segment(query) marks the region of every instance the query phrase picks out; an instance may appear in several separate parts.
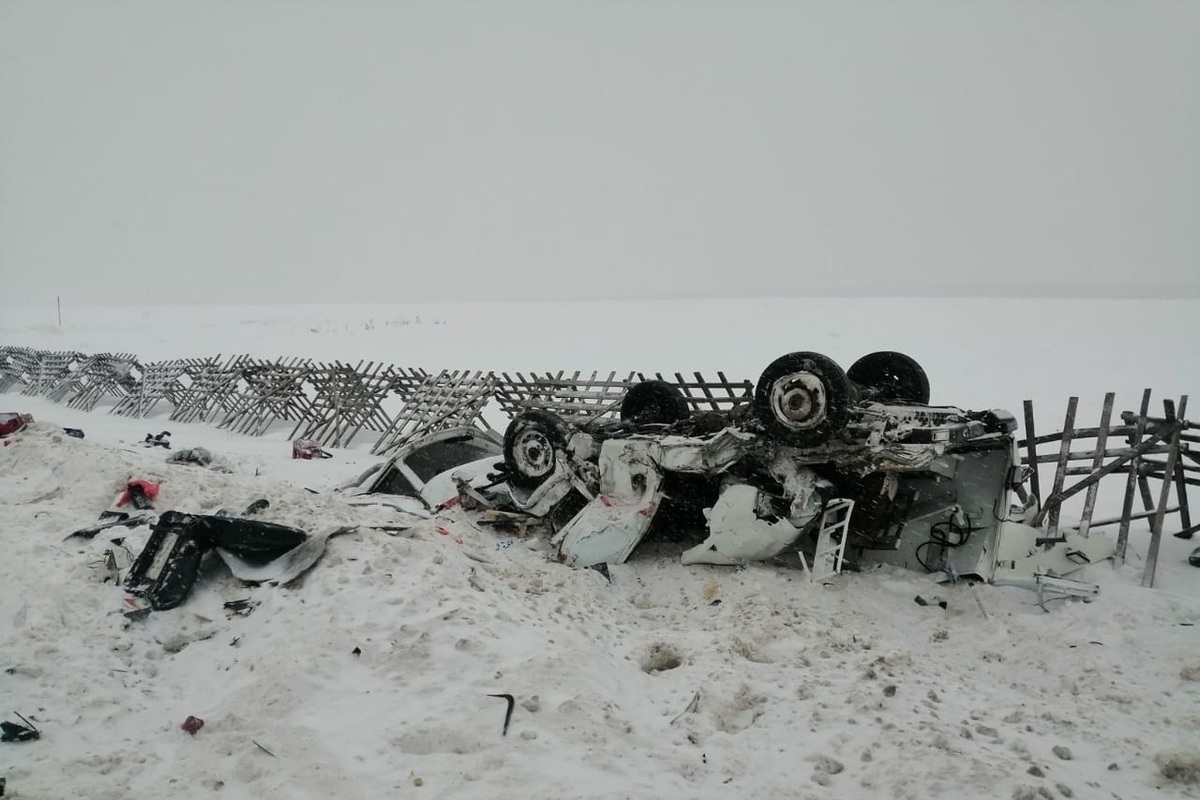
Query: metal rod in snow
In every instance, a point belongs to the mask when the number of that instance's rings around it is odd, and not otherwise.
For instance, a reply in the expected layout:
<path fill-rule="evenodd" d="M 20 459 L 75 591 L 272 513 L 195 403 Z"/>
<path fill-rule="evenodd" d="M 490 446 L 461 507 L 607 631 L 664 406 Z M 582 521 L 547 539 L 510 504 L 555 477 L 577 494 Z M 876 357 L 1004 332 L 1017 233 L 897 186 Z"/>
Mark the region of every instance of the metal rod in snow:
<path fill-rule="evenodd" d="M 1034 427 L 1034 412 L 1032 400 L 1024 400 L 1025 431 L 1027 444 L 1027 463 L 1030 470 L 1030 485 L 1032 494 L 1040 505 L 1042 496 L 1040 489 L 1039 472 L 1037 460 L 1036 438 Z"/>
<path fill-rule="evenodd" d="M 1108 431 L 1116 393 L 1109 392 L 1105 396 L 1100 425 L 1098 429 L 1096 451 L 1092 466 L 1092 470 L 1099 470 L 1103 465 Z M 1098 492 L 1099 483 L 1095 483 L 1088 487 L 1079 529 L 1079 533 L 1084 537 L 1088 536 Z"/>
<path fill-rule="evenodd" d="M 1066 475 L 1078 401 L 1078 397 L 1070 397 L 1068 403 L 1064 424 L 1063 433 L 1051 497 L 1056 499 L 1049 511 L 1047 528 L 1048 538 L 1057 538 L 1061 508 L 1061 495 Z"/>
<path fill-rule="evenodd" d="M 1130 522 L 1134 497 L 1137 490 L 1138 466 L 1138 458 L 1134 457 L 1130 465 L 1125 496 L 1122 509 L 1121 521 L 1113 560 L 1114 566 L 1122 566 L 1125 560 Z M 1150 403 L 1151 391 L 1148 387 L 1143 393 L 1139 417 L 1136 424 L 1136 428 L 1130 443 L 1135 449 L 1140 445 L 1145 429 Z"/>
<path fill-rule="evenodd" d="M 1143 587 L 1153 587 L 1166 509 L 1173 482 L 1172 477 L 1179 453 L 1181 429 L 1177 428 L 1171 438 L 1171 448 L 1167 456 L 1167 464 L 1160 491 L 1159 500 L 1141 583 Z M 1178 419 L 1183 419 L 1186 409 L 1187 395 L 1183 395 L 1178 405 L 1177 413 Z"/>
<path fill-rule="evenodd" d="M 61 302 L 61 296 L 56 296 L 57 313 L 58 321 L 58 327 L 62 328 Z"/>

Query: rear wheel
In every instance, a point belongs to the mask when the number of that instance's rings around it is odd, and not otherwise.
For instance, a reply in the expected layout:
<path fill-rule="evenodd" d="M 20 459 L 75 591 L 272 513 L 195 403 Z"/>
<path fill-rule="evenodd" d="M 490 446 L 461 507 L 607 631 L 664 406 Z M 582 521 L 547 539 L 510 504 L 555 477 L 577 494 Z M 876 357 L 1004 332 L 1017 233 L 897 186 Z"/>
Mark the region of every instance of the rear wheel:
<path fill-rule="evenodd" d="M 930 385 L 926 373 L 916 360 L 902 353 L 891 351 L 879 351 L 864 356 L 856 361 L 847 372 L 847 376 L 859 391 L 862 399 L 886 403 L 893 402 L 927 405 L 930 399 Z"/>
<path fill-rule="evenodd" d="M 504 435 L 504 459 L 510 484 L 520 488 L 533 489 L 545 482 L 555 470 L 558 453 L 564 449 L 570 434 L 569 426 L 558 416 L 548 411 L 535 409 L 520 414 L 511 421 Z"/>
<path fill-rule="evenodd" d="M 690 416 L 687 402 L 677 386 L 663 380 L 646 380 L 633 385 L 627 392 L 622 401 L 620 415 L 622 421 L 637 425 L 650 424 L 671 424 Z"/>
<path fill-rule="evenodd" d="M 840 366 L 823 354 L 809 352 L 794 352 L 778 358 L 765 369 L 757 384 L 753 402 L 756 417 L 775 438 L 792 445 L 811 446 L 825 442 L 844 427 L 849 417 L 851 394 L 850 382 Z"/>

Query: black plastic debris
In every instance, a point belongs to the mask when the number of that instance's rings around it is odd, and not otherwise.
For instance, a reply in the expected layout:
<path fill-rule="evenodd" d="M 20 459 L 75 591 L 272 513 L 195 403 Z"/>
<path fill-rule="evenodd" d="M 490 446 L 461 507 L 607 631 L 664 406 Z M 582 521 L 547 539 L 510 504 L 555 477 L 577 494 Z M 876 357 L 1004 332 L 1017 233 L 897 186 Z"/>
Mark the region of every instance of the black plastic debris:
<path fill-rule="evenodd" d="M 24 724 L 20 724 L 8 721 L 0 722 L 0 742 L 18 742 L 38 740 L 40 736 L 40 732 L 32 722 L 18 712 L 13 712 Z"/>
<path fill-rule="evenodd" d="M 170 449 L 171 445 L 169 440 L 171 435 L 169 431 L 164 431 L 156 435 L 148 433 L 142 443 L 146 447 L 162 447 L 166 449 Z"/>
<path fill-rule="evenodd" d="M 1200 548 L 1197 548 L 1190 553 L 1188 560 L 1189 564 L 1196 567 L 1200 567 Z"/>
<path fill-rule="evenodd" d="M 357 646 L 351 651 L 353 656 L 360 656 L 362 652 L 360 647 Z"/>
<path fill-rule="evenodd" d="M 607 563 L 602 562 L 591 566 L 589 568 L 594 570 L 603 576 L 611 585 L 612 580 Z"/>
<path fill-rule="evenodd" d="M 243 616 L 248 616 L 259 604 L 248 598 L 244 599 L 226 602 L 223 605 L 224 609 L 232 615 Z"/>
<path fill-rule="evenodd" d="M 80 439 L 85 438 L 84 432 L 80 429 L 76 428 L 64 427 L 63 430 L 64 434 L 70 437 Z"/>
<path fill-rule="evenodd" d="M 507 705 L 502 732 L 502 736 L 506 735 L 509 727 L 515 706 L 515 699 L 513 695 L 505 693 L 499 694 L 490 694 L 487 696 L 506 699 Z"/>
<path fill-rule="evenodd" d="M 117 527 L 133 528 L 154 523 L 155 516 L 151 514 L 143 514 L 131 515 L 125 512 L 105 511 L 100 516 L 100 522 L 94 525 L 74 531 L 66 536 L 65 540 L 76 538 L 90 540 L 102 531 Z"/>
<path fill-rule="evenodd" d="M 130 568 L 125 584 L 131 593 L 145 597 L 153 610 L 164 610 L 177 607 L 187 598 L 197 578 L 203 557 L 213 548 L 222 548 L 250 561 L 269 562 L 303 544 L 309 538 L 305 531 L 277 524 L 238 518 L 187 514 L 169 510 L 159 518 L 147 543 Z"/>

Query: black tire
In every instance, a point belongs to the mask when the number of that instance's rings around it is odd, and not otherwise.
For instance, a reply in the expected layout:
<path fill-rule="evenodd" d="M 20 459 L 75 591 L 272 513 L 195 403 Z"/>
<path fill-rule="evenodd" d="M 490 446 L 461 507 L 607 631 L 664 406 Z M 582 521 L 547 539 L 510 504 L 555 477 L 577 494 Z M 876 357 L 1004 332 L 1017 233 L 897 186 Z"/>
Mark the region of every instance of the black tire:
<path fill-rule="evenodd" d="M 690 416 L 688 404 L 678 387 L 664 380 L 645 380 L 636 384 L 629 389 L 623 399 L 620 410 L 620 420 L 636 425 L 651 424 L 671 424 Z"/>
<path fill-rule="evenodd" d="M 890 351 L 879 351 L 867 355 L 857 360 L 847 372 L 847 376 L 859 391 L 862 399 L 885 403 L 894 402 L 927 405 L 930 399 L 930 385 L 925 370 L 912 358 L 902 353 Z"/>
<path fill-rule="evenodd" d="M 549 411 L 537 409 L 524 412 L 513 419 L 504 433 L 503 454 L 509 483 L 518 488 L 533 489 L 542 484 L 554 471 L 558 452 L 563 450 L 570 435 L 570 428 L 561 418 Z"/>
<path fill-rule="evenodd" d="M 827 441 L 844 427 L 849 417 L 851 402 L 851 385 L 845 373 L 837 363 L 822 354 L 810 352 L 794 352 L 778 358 L 764 370 L 757 384 L 753 401 L 755 415 L 768 432 L 780 441 L 797 446 L 813 446 Z"/>

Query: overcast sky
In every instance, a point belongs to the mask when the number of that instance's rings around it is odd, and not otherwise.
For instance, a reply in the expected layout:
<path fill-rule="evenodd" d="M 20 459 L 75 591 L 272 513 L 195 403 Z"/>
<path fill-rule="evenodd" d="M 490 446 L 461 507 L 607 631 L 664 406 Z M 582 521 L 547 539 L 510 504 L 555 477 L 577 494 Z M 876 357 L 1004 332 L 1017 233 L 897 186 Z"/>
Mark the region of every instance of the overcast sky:
<path fill-rule="evenodd" d="M 1034 2 L 572 1 L 208 0 L 0 0 L 0 291 L 5 303 L 83 302 L 278 301 L 974 293 L 1200 296 L 1200 2 Z"/>

